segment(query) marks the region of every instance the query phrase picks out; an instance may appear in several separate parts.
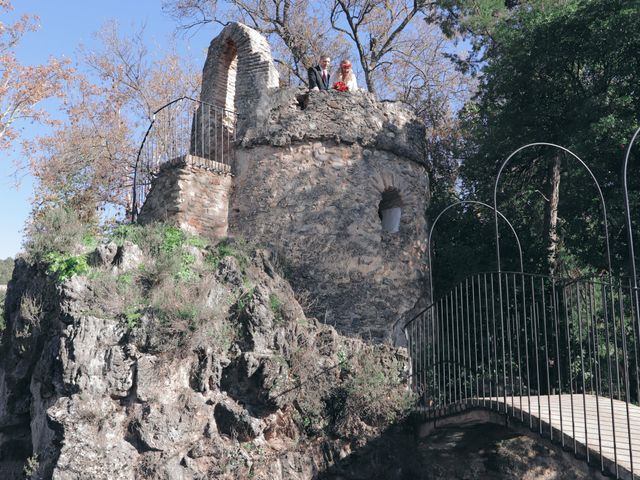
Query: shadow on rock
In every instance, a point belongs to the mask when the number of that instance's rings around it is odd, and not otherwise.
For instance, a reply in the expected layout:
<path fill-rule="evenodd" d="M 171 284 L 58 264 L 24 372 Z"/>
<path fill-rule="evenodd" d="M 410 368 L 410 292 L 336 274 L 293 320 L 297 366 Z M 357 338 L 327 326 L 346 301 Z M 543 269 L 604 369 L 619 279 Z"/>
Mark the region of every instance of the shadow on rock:
<path fill-rule="evenodd" d="M 480 423 L 471 425 L 449 427 L 438 429 L 425 439 L 415 439 L 413 425 L 399 425 L 389 429 L 380 437 L 336 463 L 333 467 L 315 477 L 318 480 L 355 480 L 376 479 L 383 480 L 506 479 L 522 479 L 569 480 L 598 478 L 598 474 L 583 462 L 575 459 L 568 453 L 555 446 L 548 445 L 535 436 L 516 432 L 503 426 L 490 423 Z"/>

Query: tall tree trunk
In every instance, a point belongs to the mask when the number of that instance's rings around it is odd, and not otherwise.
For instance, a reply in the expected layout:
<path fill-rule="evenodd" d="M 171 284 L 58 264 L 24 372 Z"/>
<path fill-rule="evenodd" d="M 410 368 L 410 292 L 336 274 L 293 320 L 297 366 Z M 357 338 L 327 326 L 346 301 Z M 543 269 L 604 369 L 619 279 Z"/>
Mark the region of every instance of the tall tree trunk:
<path fill-rule="evenodd" d="M 558 215 L 558 207 L 560 196 L 560 184 L 561 178 L 560 174 L 561 162 L 561 155 L 559 152 L 553 159 L 548 168 L 546 178 L 545 193 L 547 200 L 544 215 L 544 237 L 547 247 L 547 263 L 550 275 L 555 274 L 558 264 L 558 255 L 559 241 L 557 229 Z"/>

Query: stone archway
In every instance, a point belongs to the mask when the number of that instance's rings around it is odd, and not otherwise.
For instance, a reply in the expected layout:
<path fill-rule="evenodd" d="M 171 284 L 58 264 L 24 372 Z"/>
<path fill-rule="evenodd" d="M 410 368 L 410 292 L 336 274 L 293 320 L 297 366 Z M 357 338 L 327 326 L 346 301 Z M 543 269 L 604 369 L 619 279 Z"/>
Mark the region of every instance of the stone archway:
<path fill-rule="evenodd" d="M 203 71 L 202 86 L 200 101 L 235 112 L 238 120 L 237 133 L 242 134 L 255 123 L 262 110 L 259 103 L 266 101 L 266 91 L 279 86 L 279 75 L 273 63 L 270 46 L 264 37 L 256 31 L 240 23 L 231 23 L 225 27 L 217 37 L 211 42 Z"/>

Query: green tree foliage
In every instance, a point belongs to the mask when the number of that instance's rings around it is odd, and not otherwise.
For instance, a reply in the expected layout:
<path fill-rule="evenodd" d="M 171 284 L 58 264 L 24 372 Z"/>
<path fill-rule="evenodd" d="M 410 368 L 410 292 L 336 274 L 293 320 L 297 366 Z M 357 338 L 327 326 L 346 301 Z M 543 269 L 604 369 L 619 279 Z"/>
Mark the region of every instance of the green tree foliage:
<path fill-rule="evenodd" d="M 13 270 L 14 263 L 14 259 L 10 257 L 6 258 L 7 259 L 0 260 L 0 285 L 6 285 L 11 278 Z"/>
<path fill-rule="evenodd" d="M 481 59 L 481 80 L 476 98 L 465 106 L 462 114 L 466 137 L 461 153 L 463 161 L 460 180 L 463 196 L 492 203 L 494 180 L 500 164 L 516 149 L 531 142 L 552 142 L 568 147 L 586 162 L 600 182 L 609 210 L 610 234 L 614 251 L 614 268 L 620 270 L 627 263 L 620 174 L 625 145 L 637 127 L 640 110 L 640 92 L 637 88 L 640 64 L 636 59 L 640 46 L 640 3 L 621 0 L 524 1 L 522 5 L 506 5 L 491 1 L 474 3 L 494 6 L 499 13 L 489 23 L 485 14 L 473 18 L 471 9 L 462 7 L 469 2 L 451 2 L 447 11 L 457 13 L 444 25 L 450 28 L 466 28 L 475 35 L 477 59 Z M 549 181 L 549 165 L 558 158 L 561 168 L 558 219 L 561 273 L 571 273 L 588 268 L 597 272 L 605 270 L 603 218 L 596 188 L 586 170 L 575 160 L 548 147 L 537 147 L 521 153 L 507 167 L 500 182 L 498 207 L 515 225 L 522 238 L 529 271 L 545 273 L 548 269 L 544 220 L 549 204 L 545 182 Z M 486 230 L 469 229 L 464 241 L 470 244 L 493 242 L 485 237 Z M 504 226 L 501 245 L 506 250 L 505 257 L 517 258 Z M 478 268 L 495 269 L 495 256 L 473 259 Z M 439 252 L 438 261 L 443 263 L 457 255 L 454 249 Z M 636 213 L 640 207 L 637 194 L 633 198 Z M 444 239 L 437 237 L 439 245 L 446 247 Z M 503 266 L 516 269 L 515 261 Z M 637 175 L 633 187 L 638 192 Z"/>

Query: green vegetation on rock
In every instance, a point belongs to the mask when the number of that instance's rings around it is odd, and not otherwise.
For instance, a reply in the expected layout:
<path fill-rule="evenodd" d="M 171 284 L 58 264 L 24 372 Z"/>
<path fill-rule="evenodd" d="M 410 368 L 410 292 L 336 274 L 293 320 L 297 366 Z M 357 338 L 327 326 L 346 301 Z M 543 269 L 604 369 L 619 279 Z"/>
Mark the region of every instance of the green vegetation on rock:
<path fill-rule="evenodd" d="M 89 269 L 85 255 L 76 255 L 54 252 L 49 252 L 44 257 L 44 261 L 47 265 L 47 271 L 55 277 L 57 281 L 61 283 L 70 278 L 76 275 L 81 275 L 87 273 Z"/>
<path fill-rule="evenodd" d="M 10 257 L 6 258 L 7 259 L 0 260 L 0 285 L 7 285 L 11 277 L 13 271 L 14 263 L 14 259 Z"/>
<path fill-rule="evenodd" d="M 25 229 L 25 235 L 24 248 L 26 257 L 32 261 L 42 261 L 49 253 L 68 254 L 74 254 L 78 249 L 87 248 L 83 245 L 91 246 L 95 241 L 93 235 L 96 226 L 82 222 L 73 209 L 64 207 L 49 207 L 33 213 L 31 218 Z"/>

